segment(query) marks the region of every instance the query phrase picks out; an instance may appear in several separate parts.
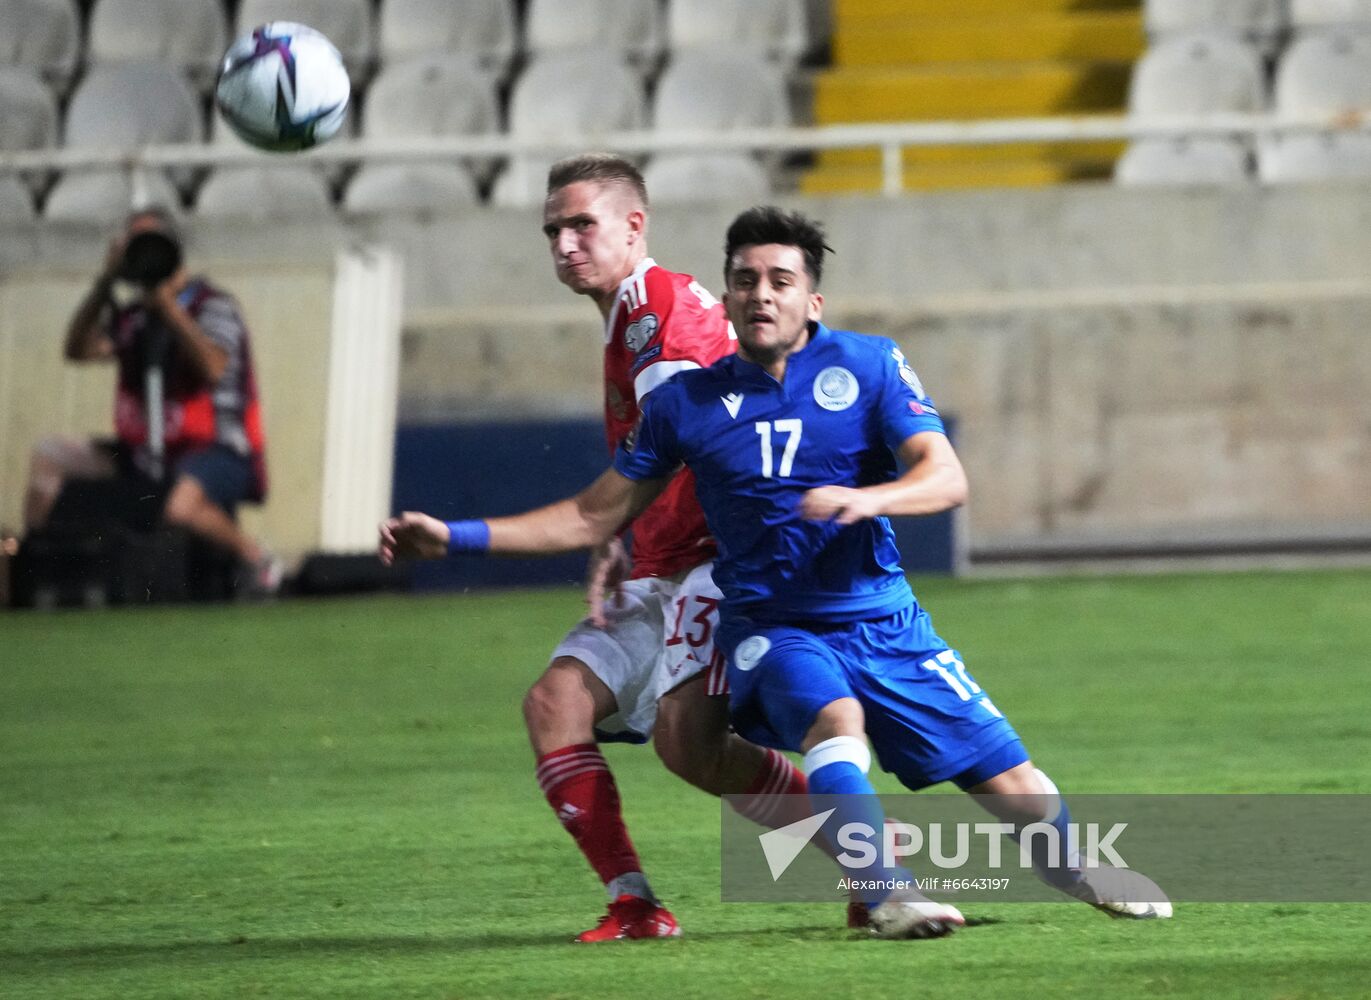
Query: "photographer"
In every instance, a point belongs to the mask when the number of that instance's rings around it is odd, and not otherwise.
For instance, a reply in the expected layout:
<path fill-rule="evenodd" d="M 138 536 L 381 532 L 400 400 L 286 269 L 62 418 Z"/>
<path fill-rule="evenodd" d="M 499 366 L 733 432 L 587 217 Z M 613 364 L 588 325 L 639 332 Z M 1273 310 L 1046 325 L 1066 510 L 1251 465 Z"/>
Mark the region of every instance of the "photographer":
<path fill-rule="evenodd" d="M 45 525 L 67 480 L 130 477 L 148 481 L 150 498 L 160 503 L 163 523 L 180 527 L 234 554 L 246 567 L 248 589 L 270 592 L 280 587 L 280 562 L 240 529 L 234 517 L 239 502 L 263 500 L 266 490 L 263 432 L 246 330 L 233 299 L 201 278 L 189 276 L 182 259 L 182 242 L 173 220 L 163 211 L 148 208 L 130 215 L 122 234 L 112 242 L 101 272 L 69 322 L 64 349 L 66 359 L 78 362 L 115 361 L 118 372 L 114 442 L 53 438 L 41 441 L 33 451 L 24 522 L 30 532 Z M 135 287 L 138 295 L 126 305 L 116 305 L 112 293 L 118 281 Z M 149 390 L 160 384 L 161 413 L 148 404 Z"/>

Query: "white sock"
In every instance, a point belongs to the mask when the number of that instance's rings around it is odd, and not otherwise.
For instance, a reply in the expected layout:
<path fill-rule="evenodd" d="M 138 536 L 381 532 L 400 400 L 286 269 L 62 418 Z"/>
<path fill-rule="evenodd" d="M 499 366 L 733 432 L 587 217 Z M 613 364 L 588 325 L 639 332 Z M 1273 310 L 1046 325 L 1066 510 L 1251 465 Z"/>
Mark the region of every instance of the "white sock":
<path fill-rule="evenodd" d="M 613 879 L 605 885 L 611 901 L 615 900 L 621 895 L 627 894 L 651 901 L 657 901 L 644 874 L 640 872 L 628 872 Z"/>

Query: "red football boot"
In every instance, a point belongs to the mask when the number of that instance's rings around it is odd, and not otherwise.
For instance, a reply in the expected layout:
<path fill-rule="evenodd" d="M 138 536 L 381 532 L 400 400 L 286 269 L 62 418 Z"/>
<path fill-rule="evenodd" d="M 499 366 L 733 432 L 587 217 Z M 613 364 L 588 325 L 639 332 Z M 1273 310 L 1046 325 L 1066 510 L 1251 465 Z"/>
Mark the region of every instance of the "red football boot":
<path fill-rule="evenodd" d="M 596 927 L 583 932 L 575 938 L 575 942 L 588 943 L 626 939 L 680 937 L 681 930 L 674 916 L 657 902 L 625 893 L 609 904 L 607 913 L 601 917 Z"/>

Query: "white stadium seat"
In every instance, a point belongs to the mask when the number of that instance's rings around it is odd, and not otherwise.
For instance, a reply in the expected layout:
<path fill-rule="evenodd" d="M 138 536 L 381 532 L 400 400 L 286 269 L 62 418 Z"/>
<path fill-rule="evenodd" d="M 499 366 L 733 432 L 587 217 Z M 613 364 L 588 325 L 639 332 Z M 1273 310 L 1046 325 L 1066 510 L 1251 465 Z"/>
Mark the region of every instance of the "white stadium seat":
<path fill-rule="evenodd" d="M 464 0 L 460 4 L 447 0 L 383 0 L 379 15 L 378 36 L 379 55 L 383 61 L 443 53 L 475 57 L 484 69 L 499 79 L 507 73 L 516 48 L 514 0 Z"/>
<path fill-rule="evenodd" d="M 637 66 L 650 67 L 662 52 L 662 33 L 658 3 L 641 0 L 531 0 L 527 10 L 524 33 L 524 47 L 535 59 L 545 54 L 571 50 L 597 50 L 614 58 L 628 58 Z"/>
<path fill-rule="evenodd" d="M 479 204 L 479 197 L 471 176 L 462 167 L 452 164 L 417 163 L 413 164 L 376 164 L 362 168 L 349 185 L 342 204 L 346 211 L 355 213 L 380 212 L 418 213 L 458 210 Z"/>
<path fill-rule="evenodd" d="M 28 221 L 35 218 L 36 214 L 31 194 L 23 184 L 14 177 L 0 175 L 0 223 Z"/>
<path fill-rule="evenodd" d="M 1166 116 L 1225 112 L 1254 113 L 1264 110 L 1267 104 L 1265 74 L 1261 55 L 1254 48 L 1235 38 L 1211 34 L 1196 34 L 1165 39 L 1150 48 L 1135 66 L 1129 92 L 1129 113 L 1138 116 Z"/>
<path fill-rule="evenodd" d="M 1118 184 L 1131 187 L 1154 186 L 1240 185 L 1250 179 L 1248 148 L 1239 140 L 1219 137 L 1188 137 L 1174 139 L 1148 139 L 1132 143 L 1115 168 L 1115 179 Z"/>
<path fill-rule="evenodd" d="M 746 50 L 684 51 L 674 57 L 659 79 L 653 105 L 653 120 L 656 128 L 663 131 L 712 130 L 781 127 L 791 125 L 791 114 L 784 82 L 778 68 L 758 60 Z"/>
<path fill-rule="evenodd" d="M 276 21 L 288 21 L 305 24 L 324 34 L 341 52 L 355 81 L 367 73 L 374 51 L 372 18 L 369 0 L 242 0 L 236 19 L 235 37 L 265 23 Z"/>
<path fill-rule="evenodd" d="M 74 74 L 80 53 L 80 30 L 76 0 L 3 0 L 0 4 L 0 65 L 21 65 L 40 71 L 64 89 Z"/>
<path fill-rule="evenodd" d="M 368 90 L 363 117 L 363 135 L 368 138 L 450 136 L 492 134 L 500 131 L 499 111 L 493 81 L 470 56 L 430 55 L 386 64 Z M 482 162 L 475 165 L 483 174 L 493 172 L 495 162 Z"/>
<path fill-rule="evenodd" d="M 56 146 L 58 142 L 58 111 L 55 96 L 33 71 L 22 67 L 0 66 L 0 150 L 25 150 Z"/>
<path fill-rule="evenodd" d="M 806 0 L 669 0 L 667 11 L 667 34 L 670 51 L 676 53 L 686 49 L 709 49 L 738 46 L 750 49 L 789 68 L 808 52 L 812 45 Z"/>
<path fill-rule="evenodd" d="M 513 136 L 565 140 L 568 150 L 594 147 L 597 134 L 644 128 L 646 121 L 646 103 L 640 78 L 624 62 L 608 59 L 601 53 L 580 50 L 546 55 L 537 59 L 516 81 L 510 98 L 508 130 Z M 497 180 L 491 196 L 497 204 L 525 206 L 542 202 L 545 190 L 546 171 L 557 156 L 516 157 Z"/>
<path fill-rule="evenodd" d="M 767 199 L 771 194 L 771 186 L 765 169 L 753 158 L 745 154 L 664 154 L 654 157 L 643 173 L 651 201 L 658 204 L 705 201 L 718 202 L 723 201 L 749 205 Z"/>
<path fill-rule="evenodd" d="M 203 139 L 200 103 L 182 76 L 171 66 L 153 62 L 101 65 L 92 68 L 74 92 L 67 114 L 65 144 L 70 147 L 88 148 L 133 149 L 147 144 L 199 142 Z"/>
<path fill-rule="evenodd" d="M 606 59 L 595 53 L 576 52 L 550 55 L 538 58 L 515 83 L 509 104 L 509 131 L 516 135 L 572 139 L 593 138 L 593 134 L 642 128 L 646 120 L 644 92 L 638 77 L 624 63 Z"/>
<path fill-rule="evenodd" d="M 74 91 L 65 122 L 65 145 L 74 149 L 129 150 L 152 144 L 198 143 L 204 139 L 200 103 L 187 82 L 173 67 L 158 63 L 129 63 L 94 66 Z M 188 188 L 193 182 L 196 172 L 189 168 L 176 168 L 169 173 L 179 187 Z M 70 178 L 64 178 L 58 186 L 65 185 Z"/>
<path fill-rule="evenodd" d="M 268 167 L 227 167 L 216 169 L 201 188 L 196 203 L 196 215 L 209 218 L 237 218 L 263 220 L 327 216 L 331 211 L 329 194 L 324 181 L 313 169 L 295 166 L 272 166 Z"/>
<path fill-rule="evenodd" d="M 490 201 L 493 205 L 505 207 L 526 207 L 541 204 L 545 196 L 547 172 L 556 158 L 550 157 L 522 157 L 513 157 L 496 179 L 491 191 Z"/>
<path fill-rule="evenodd" d="M 49 195 L 43 214 L 48 220 L 107 224 L 118 222 L 134 209 L 151 206 L 174 210 L 178 204 L 177 192 L 162 174 L 155 172 L 142 172 L 136 180 L 125 170 L 101 170 L 85 172 L 70 172 L 62 177 Z"/>
<path fill-rule="evenodd" d="M 207 89 L 213 82 L 227 42 L 227 28 L 223 8 L 217 0 L 98 0 L 89 19 L 87 57 L 91 63 L 157 61 L 169 64 L 188 72 L 202 89 Z"/>
<path fill-rule="evenodd" d="M 1331 133 L 1295 133 L 1264 138 L 1258 145 L 1258 166 L 1260 179 L 1269 183 L 1297 183 L 1371 179 L 1371 134 L 1335 132 Z"/>
<path fill-rule="evenodd" d="M 1222 32 L 1267 41 L 1275 39 L 1285 26 L 1284 0 L 1145 0 L 1144 23 L 1147 34 L 1154 38 L 1199 30 Z"/>
<path fill-rule="evenodd" d="M 1313 28 L 1342 27 L 1371 29 L 1371 0 L 1290 0 L 1290 18 L 1292 26 L 1298 30 Z"/>
<path fill-rule="evenodd" d="M 1275 89 L 1275 103 L 1278 112 L 1290 116 L 1332 115 L 1371 112 L 1371 34 L 1349 33 L 1318 33 L 1297 37 L 1286 50 L 1277 69 Z"/>

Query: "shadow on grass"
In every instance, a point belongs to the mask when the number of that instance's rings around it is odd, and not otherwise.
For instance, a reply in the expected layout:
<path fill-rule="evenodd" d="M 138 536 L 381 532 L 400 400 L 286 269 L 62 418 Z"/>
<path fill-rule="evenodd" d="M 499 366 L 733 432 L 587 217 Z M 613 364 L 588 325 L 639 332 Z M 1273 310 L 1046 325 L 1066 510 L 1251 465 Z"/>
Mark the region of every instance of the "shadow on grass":
<path fill-rule="evenodd" d="M 34 971 L 53 966 L 124 965 L 145 962 L 179 961 L 214 963 L 238 960 L 260 960 L 308 956 L 455 954 L 481 950 L 571 946 L 571 934 L 541 931 L 467 935 L 389 935 L 259 939 L 237 936 L 222 939 L 149 942 L 96 942 L 87 945 L 22 949 L 0 949 L 0 966 L 12 971 Z M 688 932 L 682 939 L 686 942 L 746 938 L 753 940 L 863 940 L 863 934 L 827 923 L 810 925 L 721 929 Z M 967 928 L 993 925 L 1004 922 L 998 918 L 970 918 Z"/>

